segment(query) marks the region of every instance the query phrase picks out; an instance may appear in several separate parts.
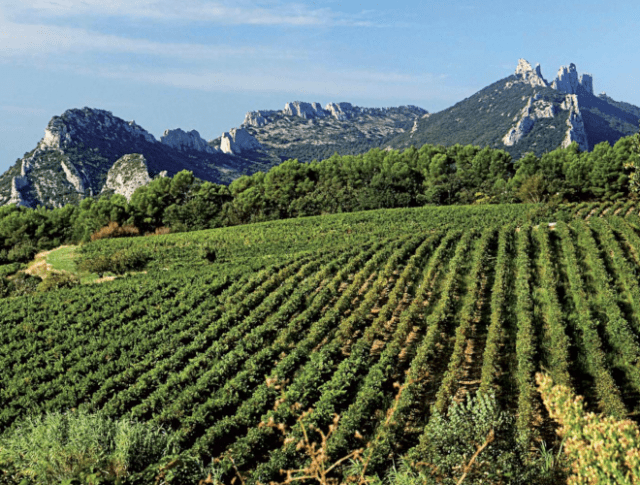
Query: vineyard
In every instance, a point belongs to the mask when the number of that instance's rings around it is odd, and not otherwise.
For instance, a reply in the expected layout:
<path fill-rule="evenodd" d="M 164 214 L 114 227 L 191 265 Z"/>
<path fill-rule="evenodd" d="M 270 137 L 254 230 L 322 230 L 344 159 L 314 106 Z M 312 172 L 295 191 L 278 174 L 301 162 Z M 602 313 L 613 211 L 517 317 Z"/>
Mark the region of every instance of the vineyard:
<path fill-rule="evenodd" d="M 626 202 L 564 206 L 556 218 L 524 206 L 392 210 L 283 221 L 194 233 L 99 241 L 78 250 L 86 259 L 134 245 L 151 257 L 147 271 L 111 281 L 3 300 L 0 309 L 0 433 L 9 433 L 25 416 L 76 409 L 156 423 L 175 431 L 182 446 L 206 460 L 225 456 L 235 464 L 227 482 L 237 473 L 250 483 L 284 480 L 280 471 L 304 468 L 308 455 L 299 444 L 308 430 L 333 430 L 326 440 L 326 452 L 332 463 L 361 449 L 369 472 L 383 476 L 401 457 L 419 450 L 425 439 L 424 428 L 436 412 L 445 413 L 451 402 L 480 391 L 495 396 L 502 407 L 515 415 L 519 440 L 529 444 L 554 441 L 554 428 L 535 387 L 535 373 L 541 370 L 584 397 L 587 407 L 617 417 L 637 417 L 640 401 L 640 207 Z M 201 257 L 203 246 L 216 253 L 215 263 Z M 345 467 L 335 467 L 335 477 L 345 473 Z"/>

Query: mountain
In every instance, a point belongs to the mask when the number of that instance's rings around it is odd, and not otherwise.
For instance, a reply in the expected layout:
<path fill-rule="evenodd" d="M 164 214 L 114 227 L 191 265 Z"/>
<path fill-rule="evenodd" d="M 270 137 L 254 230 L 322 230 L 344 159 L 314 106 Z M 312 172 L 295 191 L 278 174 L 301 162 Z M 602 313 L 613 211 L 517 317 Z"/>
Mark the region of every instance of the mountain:
<path fill-rule="evenodd" d="M 545 152 L 577 142 L 582 151 L 592 150 L 596 144 L 607 140 L 612 145 L 619 139 L 637 132 L 640 115 L 640 108 L 627 103 L 615 101 L 603 93 L 597 96 L 593 92 L 593 77 L 587 73 L 579 76 L 575 64 L 560 68 L 555 79 L 551 83 L 544 78 L 539 65 L 534 68 L 525 59 L 520 59 L 514 74 L 492 84 L 466 99 L 447 109 L 419 119 L 412 130 L 388 139 L 386 145 L 393 148 L 404 148 L 412 145 L 420 146 L 426 143 L 448 145 L 459 143 L 463 145 L 469 144 L 507 150 L 516 160 L 529 151 L 539 156 Z"/>
<path fill-rule="evenodd" d="M 360 108 L 347 103 L 329 104 L 324 109 L 316 103 L 291 102 L 281 111 L 257 111 L 248 113 L 241 127 L 231 129 L 212 142 L 204 140 L 196 130 L 186 132 L 181 129 L 166 130 L 160 140 L 132 121 L 127 122 L 107 111 L 92 108 L 72 109 L 52 118 L 45 130 L 45 134 L 34 150 L 28 153 L 0 177 L 0 205 L 15 204 L 31 207 L 38 205 L 59 206 L 103 193 L 119 193 L 129 197 L 137 187 L 158 176 L 172 175 L 184 169 L 192 171 L 197 178 L 226 185 L 241 175 L 264 171 L 288 158 L 296 158 L 307 161 L 328 157 L 337 151 L 341 153 L 361 153 L 377 146 L 386 138 L 403 132 L 427 112 L 416 107 L 382 108 Z"/>
<path fill-rule="evenodd" d="M 243 173 L 249 173 L 270 168 L 256 160 L 248 160 L 212 147 L 200 137 L 197 131 L 167 130 L 159 141 L 152 135 L 134 122 L 127 122 L 104 110 L 86 108 L 68 110 L 61 115 L 53 117 L 45 130 L 45 135 L 35 148 L 21 159 L 0 177 L 0 205 L 15 204 L 31 207 L 38 205 L 59 206 L 104 192 L 121 193 L 130 196 L 136 187 L 157 176 L 172 175 L 184 169 L 190 170 L 201 179 L 221 183 L 228 183 Z"/>
<path fill-rule="evenodd" d="M 428 115 L 427 110 L 414 106 L 405 106 L 386 108 L 365 108 L 354 106 L 349 103 L 329 103 L 323 109 L 320 104 L 296 101 L 286 104 L 282 111 L 255 111 L 247 113 L 241 128 L 256 139 L 270 159 L 282 161 L 292 158 L 305 161 L 325 159 L 337 152 L 342 155 L 363 153 L 375 147 L 380 147 L 385 140 L 409 131 L 416 121 Z M 214 140 L 214 146 L 220 146 L 220 141 Z"/>
<path fill-rule="evenodd" d="M 129 197 L 137 187 L 158 176 L 172 175 L 184 169 L 192 171 L 200 179 L 226 184 L 243 174 L 265 171 L 289 158 L 307 161 L 327 158 L 336 152 L 343 155 L 364 153 L 374 147 L 400 149 L 427 143 L 447 145 L 468 144 L 507 150 L 516 160 L 529 151 L 538 155 L 577 142 L 583 152 L 604 141 L 614 144 L 620 138 L 636 133 L 640 116 L 640 107 L 613 100 L 605 94 L 593 95 L 593 77 L 588 74 L 579 75 L 574 64 L 560 68 L 555 79 L 549 83 L 543 76 L 539 65 L 534 68 L 525 59 L 520 59 L 514 74 L 494 83 L 448 109 L 432 114 L 419 107 L 363 108 L 347 103 L 329 103 L 324 108 L 318 103 L 288 102 L 282 110 L 249 111 L 241 125 L 210 141 L 204 140 L 197 131 L 167 130 L 159 140 L 134 122 L 127 122 L 106 111 L 91 108 L 73 109 L 52 118 L 36 148 L 28 153 L 0 177 L 0 205 L 6 204 L 59 206 L 103 193 L 119 193 Z"/>

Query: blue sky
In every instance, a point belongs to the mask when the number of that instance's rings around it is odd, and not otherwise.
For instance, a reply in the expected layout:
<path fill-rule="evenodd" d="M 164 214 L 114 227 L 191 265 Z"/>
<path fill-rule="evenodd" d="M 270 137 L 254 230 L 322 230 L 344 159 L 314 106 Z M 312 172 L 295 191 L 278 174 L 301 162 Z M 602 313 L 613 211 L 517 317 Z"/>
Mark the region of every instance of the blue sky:
<path fill-rule="evenodd" d="M 480 3 L 471 1 L 382 1 L 378 2 L 255 0 L 138 0 L 0 0 L 0 174 L 39 141 L 50 118 L 72 108 L 87 106 L 111 110 L 116 116 L 135 121 L 158 137 L 168 128 L 197 129 L 206 140 L 242 123 L 245 112 L 257 109 L 281 109 L 287 101 L 350 102 L 362 106 L 376 107 L 415 104 L 435 113 L 512 73 L 520 57 L 541 65 L 546 79 L 553 79 L 559 67 L 574 62 L 580 71 L 593 74 L 595 92 L 606 91 L 612 98 L 640 105 L 640 2 L 628 0 L 590 1 L 546 0 L 542 1 L 500 0 Z"/>

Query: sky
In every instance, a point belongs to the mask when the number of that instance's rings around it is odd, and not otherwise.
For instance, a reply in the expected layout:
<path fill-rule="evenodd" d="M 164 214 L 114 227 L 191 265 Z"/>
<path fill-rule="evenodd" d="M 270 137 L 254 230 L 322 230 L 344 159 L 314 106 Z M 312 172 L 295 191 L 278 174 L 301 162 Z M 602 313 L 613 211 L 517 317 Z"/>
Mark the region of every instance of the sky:
<path fill-rule="evenodd" d="M 556 0 L 432 1 L 344 1 L 230 0 L 0 0 L 0 174 L 33 148 L 42 137 L 48 121 L 68 109 L 86 106 L 108 110 L 128 121 L 133 120 L 159 138 L 166 128 L 196 129 L 208 141 L 241 124 L 247 111 L 262 109 L 282 109 L 287 101 L 347 102 L 366 107 L 417 105 L 433 113 L 445 109 L 488 85 L 513 73 L 520 57 L 541 65 L 544 77 L 552 81 L 559 67 L 574 62 L 580 73 L 592 73 L 596 93 L 604 91 L 613 98 L 640 106 L 640 3 L 636 0 L 580 1 Z"/>

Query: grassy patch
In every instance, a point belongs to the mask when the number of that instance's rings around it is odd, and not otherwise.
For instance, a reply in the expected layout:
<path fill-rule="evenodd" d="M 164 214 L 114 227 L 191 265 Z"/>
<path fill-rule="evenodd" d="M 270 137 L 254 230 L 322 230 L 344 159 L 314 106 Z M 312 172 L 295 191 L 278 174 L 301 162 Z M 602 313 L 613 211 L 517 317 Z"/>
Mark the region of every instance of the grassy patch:
<path fill-rule="evenodd" d="M 92 283 L 97 281 L 100 277 L 95 273 L 91 273 L 84 271 L 80 271 L 75 264 L 77 246 L 63 246 L 53 250 L 46 256 L 46 262 L 49 266 L 51 270 L 74 274 L 79 277 L 82 283 Z"/>
<path fill-rule="evenodd" d="M 63 246 L 50 252 L 46 259 L 47 264 L 51 265 L 52 269 L 72 273 L 76 273 L 77 269 L 74 261 L 76 246 Z"/>

